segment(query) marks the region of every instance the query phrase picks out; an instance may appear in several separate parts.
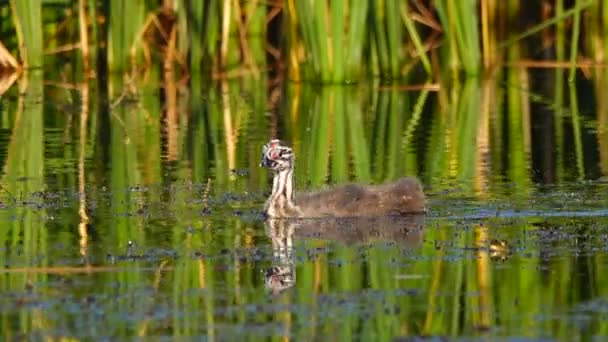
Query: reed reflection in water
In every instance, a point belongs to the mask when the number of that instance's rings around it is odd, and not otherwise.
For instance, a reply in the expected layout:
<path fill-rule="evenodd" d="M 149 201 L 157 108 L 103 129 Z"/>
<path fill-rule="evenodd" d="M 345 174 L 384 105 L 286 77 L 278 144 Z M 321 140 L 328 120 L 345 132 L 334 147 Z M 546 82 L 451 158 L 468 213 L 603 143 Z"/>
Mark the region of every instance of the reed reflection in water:
<path fill-rule="evenodd" d="M 44 85 L 41 75 L 19 80 L 23 96 L 14 88 L 2 99 L 0 160 L 3 164 L 0 218 L 0 252 L 4 267 L 0 273 L 0 313 L 3 339 L 36 338 L 128 339 L 134 336 L 194 336 L 225 340 L 248 334 L 251 339 L 288 338 L 387 339 L 417 336 L 517 336 L 585 339 L 606 334 L 607 328 L 601 319 L 607 290 L 602 270 L 605 265 L 607 148 L 604 69 L 593 70 L 592 77 L 556 92 L 551 77 L 564 77 L 561 69 L 550 73 L 521 68 L 501 69 L 492 77 L 410 92 L 372 83 L 345 87 L 315 87 L 304 84 L 285 84 L 275 89 L 265 77 L 239 79 L 207 88 L 193 78 L 191 87 L 164 87 L 159 97 L 159 75 L 129 83 L 111 76 L 106 88 L 86 83 L 62 88 L 62 84 Z M 346 223 L 342 221 L 267 225 L 259 213 L 270 186 L 267 173 L 258 166 L 261 146 L 273 135 L 291 141 L 298 160 L 295 179 L 300 189 L 318 189 L 329 183 L 379 183 L 408 175 L 418 176 L 425 185 L 431 211 L 422 223 Z M 266 288 L 272 266 L 288 279 L 272 296 Z M 500 246 L 508 246 L 504 257 L 490 257 Z"/>

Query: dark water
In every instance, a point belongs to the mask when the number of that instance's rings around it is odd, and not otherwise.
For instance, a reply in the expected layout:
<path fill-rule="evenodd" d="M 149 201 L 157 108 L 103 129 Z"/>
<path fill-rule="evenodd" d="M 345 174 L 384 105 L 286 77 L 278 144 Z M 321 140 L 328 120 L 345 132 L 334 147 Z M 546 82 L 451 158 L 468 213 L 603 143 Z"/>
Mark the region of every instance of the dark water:
<path fill-rule="evenodd" d="M 370 85 L 345 88 L 284 85 L 276 102 L 263 80 L 231 82 L 221 90 L 179 89 L 175 108 L 167 104 L 167 94 L 146 82 L 127 97 L 119 81 L 106 95 L 99 88 L 72 90 L 49 86 L 34 78 L 22 96 L 15 88 L 1 99 L 0 160 L 3 166 L 0 196 L 0 323 L 2 340 L 90 339 L 113 340 L 154 337 L 168 340 L 178 337 L 197 340 L 411 340 L 433 338 L 543 340 L 602 340 L 608 333 L 608 253 L 608 206 L 606 112 L 598 96 L 573 102 L 576 92 L 562 98 L 533 87 L 507 86 L 500 77 L 491 81 L 474 80 L 450 90 L 447 99 L 441 93 L 405 92 Z M 417 175 L 425 185 L 430 212 L 425 217 L 325 220 L 267 221 L 259 214 L 270 186 L 268 174 L 258 167 L 261 147 L 273 135 L 291 141 L 297 156 L 297 187 L 314 190 L 330 184 L 350 182 L 380 183 L 406 175 Z"/>

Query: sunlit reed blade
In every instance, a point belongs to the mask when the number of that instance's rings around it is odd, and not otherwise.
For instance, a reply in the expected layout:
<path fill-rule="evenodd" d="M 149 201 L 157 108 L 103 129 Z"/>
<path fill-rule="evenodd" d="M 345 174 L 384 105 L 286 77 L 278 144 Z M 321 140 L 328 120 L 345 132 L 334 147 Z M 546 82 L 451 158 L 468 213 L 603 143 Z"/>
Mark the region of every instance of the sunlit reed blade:
<path fill-rule="evenodd" d="M 317 138 L 310 147 L 309 158 L 311 179 L 312 185 L 318 186 L 325 183 L 328 178 L 329 164 L 331 152 L 331 137 L 330 123 L 332 115 L 331 110 L 331 105 L 332 97 L 331 88 L 323 88 L 315 104 L 315 109 L 313 123 L 313 131 Z"/>
<path fill-rule="evenodd" d="M 108 59 L 109 69 L 113 71 L 123 72 L 128 70 L 130 60 L 132 61 L 137 57 L 131 54 L 135 43 L 138 38 L 136 33 L 144 31 L 144 18 L 146 11 L 146 4 L 144 0 L 135 0 L 131 1 L 117 0 L 110 0 L 108 9 L 109 11 L 109 24 L 107 32 L 108 50 Z M 119 12 L 126 15 L 118 15 Z"/>
<path fill-rule="evenodd" d="M 43 102 L 39 99 L 43 98 L 43 74 L 41 70 L 34 70 L 29 72 L 26 79 L 22 78 L 20 82 L 20 90 L 23 95 L 19 97 L 16 115 L 15 126 L 12 131 L 8 145 L 7 153 L 2 166 L 2 175 L 1 182 L 3 195 L 8 195 L 11 206 L 0 211 L 0 218 L 5 222 L 0 229 L 0 242 L 6 247 L 1 251 L 4 261 L 12 260 L 13 265 L 22 265 L 32 266 L 32 260 L 39 266 L 46 266 L 48 262 L 47 248 L 48 244 L 48 233 L 44 222 L 40 223 L 40 216 L 44 217 L 46 209 L 25 205 L 37 193 L 44 190 L 45 184 L 44 174 L 45 170 L 43 112 Z M 25 281 L 19 287 L 24 288 Z M 18 220 L 10 219 L 18 216 Z"/>
<path fill-rule="evenodd" d="M 348 23 L 348 28 L 349 30 L 347 36 L 344 38 L 347 43 L 345 50 L 348 55 L 343 58 L 345 66 L 345 76 L 346 80 L 354 81 L 359 79 L 362 75 L 363 71 L 361 67 L 362 66 L 364 50 L 364 43 L 366 40 L 366 35 L 368 34 L 366 22 L 369 5 L 368 1 L 353 1 L 351 0 L 349 4 L 349 15 L 350 19 Z M 339 42 L 336 44 L 339 49 Z"/>
<path fill-rule="evenodd" d="M 387 92 L 388 97 L 388 118 L 387 129 L 385 139 L 386 148 L 384 158 L 385 156 L 385 177 L 388 179 L 395 179 L 400 172 L 399 169 L 401 169 L 404 162 L 404 156 L 400 153 L 405 152 L 401 150 L 401 133 L 403 129 L 403 125 L 405 118 L 409 117 L 409 113 L 404 113 L 404 108 L 409 108 L 408 93 L 401 93 L 395 90 Z"/>
<path fill-rule="evenodd" d="M 476 166 L 475 154 L 476 144 L 475 138 L 477 135 L 480 111 L 480 101 L 481 101 L 479 80 L 476 78 L 467 78 L 464 84 L 464 87 L 460 95 L 458 105 L 458 123 L 456 128 L 458 137 L 457 144 L 458 142 L 457 152 L 458 156 L 457 160 L 458 166 L 458 178 L 464 180 L 472 180 Z M 468 186 L 471 184 L 466 184 L 462 186 Z"/>
<path fill-rule="evenodd" d="M 507 47 L 513 44 L 517 41 L 521 40 L 535 34 L 552 25 L 564 20 L 564 19 L 574 15 L 585 9 L 593 4 L 594 0 L 591 0 L 583 2 L 577 2 L 577 5 L 574 7 L 564 11 L 558 14 L 554 17 L 548 20 L 542 22 L 534 26 L 519 34 L 512 36 L 508 39 L 498 44 L 497 48 L 502 49 Z"/>
<path fill-rule="evenodd" d="M 481 60 L 480 55 L 479 37 L 477 17 L 469 13 L 475 13 L 476 1 L 472 0 L 465 0 L 463 1 L 439 1 L 437 4 L 437 10 L 446 33 L 450 48 L 448 51 L 452 55 L 451 59 L 457 66 L 461 66 L 467 74 L 472 75 L 478 74 L 480 67 Z"/>
<path fill-rule="evenodd" d="M 387 133 L 386 133 L 388 122 L 390 98 L 390 92 L 381 92 L 379 95 L 377 104 L 375 109 L 377 113 L 373 125 L 372 142 L 371 146 L 372 150 L 371 153 L 373 157 L 372 164 L 373 169 L 372 173 L 374 181 L 379 182 L 384 179 L 386 170 L 386 152 L 387 154 L 386 139 Z"/>
<path fill-rule="evenodd" d="M 12 12 L 13 21 L 15 26 L 20 48 L 21 58 L 23 60 L 25 68 L 38 68 L 43 66 L 43 46 L 42 23 L 42 0 L 23 1 L 17 0 L 11 0 L 10 4 Z"/>
<path fill-rule="evenodd" d="M 345 117 L 345 121 L 347 128 L 347 139 L 352 155 L 353 173 L 356 180 L 368 182 L 371 181 L 371 169 L 370 160 L 369 141 L 366 137 L 364 125 L 364 116 L 362 110 L 363 103 L 358 89 L 353 88 L 347 92 L 345 110 L 347 114 Z"/>
<path fill-rule="evenodd" d="M 570 58 L 569 58 L 571 65 L 568 80 L 570 83 L 575 82 L 576 72 L 577 69 L 575 64 L 578 56 L 579 35 L 580 29 L 580 11 L 575 11 L 574 13 L 572 34 L 570 52 Z M 582 2 L 581 0 L 576 0 L 575 4 L 576 8 L 581 8 Z"/>
<path fill-rule="evenodd" d="M 530 183 L 530 151 L 531 147 L 530 134 L 530 116 L 529 86 L 528 70 L 521 68 L 510 68 L 507 72 L 507 76 L 508 84 L 512 85 L 506 91 L 508 112 L 506 113 L 508 129 L 508 151 L 509 155 L 508 166 L 508 175 L 518 185 L 518 189 L 525 191 L 517 194 L 522 194 L 527 190 Z M 516 46 L 510 48 L 516 51 Z"/>
<path fill-rule="evenodd" d="M 346 136 L 345 117 L 349 114 L 345 112 L 345 88 L 342 86 L 336 86 L 329 88 L 332 94 L 330 102 L 333 124 L 331 125 L 332 129 L 331 158 L 331 171 L 332 181 L 341 182 L 348 180 L 349 175 L 347 146 L 346 141 Z"/>
<path fill-rule="evenodd" d="M 578 99 L 577 91 L 575 83 L 569 83 L 570 107 L 570 111 L 572 123 L 573 136 L 574 140 L 575 152 L 577 175 L 577 179 L 581 180 L 585 179 L 585 170 L 583 156 L 582 128 L 581 128 Z"/>
<path fill-rule="evenodd" d="M 403 131 L 401 141 L 401 148 L 405 153 L 409 155 L 410 151 L 419 150 L 421 146 L 412 146 L 415 131 L 419 125 L 425 105 L 426 105 L 430 90 L 427 88 L 420 92 L 413 107 L 411 115 L 404 130 Z M 408 174 L 416 175 L 418 165 L 413 163 L 417 162 L 408 157 L 409 164 L 405 166 L 405 172 Z"/>
<path fill-rule="evenodd" d="M 415 46 L 417 54 L 419 57 L 424 68 L 428 75 L 432 75 L 431 65 L 419 34 L 416 29 L 415 25 L 413 21 L 410 17 L 408 13 L 408 3 L 403 1 L 400 8 L 401 10 L 401 16 L 404 23 L 407 29 L 408 34 Z"/>

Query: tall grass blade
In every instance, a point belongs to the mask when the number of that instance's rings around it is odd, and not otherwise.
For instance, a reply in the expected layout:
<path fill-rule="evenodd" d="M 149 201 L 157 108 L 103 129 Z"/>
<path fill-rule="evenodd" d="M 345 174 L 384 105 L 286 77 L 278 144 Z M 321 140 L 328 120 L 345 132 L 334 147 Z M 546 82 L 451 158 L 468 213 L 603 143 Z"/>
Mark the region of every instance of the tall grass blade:
<path fill-rule="evenodd" d="M 349 55 L 342 60 L 336 58 L 337 62 L 343 61 L 346 66 L 345 73 L 346 81 L 353 81 L 358 80 L 362 73 L 363 52 L 365 46 L 370 43 L 367 41 L 366 36 L 368 32 L 366 23 L 369 5 L 369 1 L 351 1 L 348 7 L 349 11 L 348 34 L 346 38 L 347 44 L 345 50 Z"/>
<path fill-rule="evenodd" d="M 408 11 L 408 3 L 403 1 L 400 8 L 401 10 L 401 16 L 403 21 L 405 25 L 409 36 L 414 44 L 417 53 L 420 59 L 425 70 L 429 76 L 432 74 L 431 65 L 419 34 L 412 19 L 410 17 Z"/>
<path fill-rule="evenodd" d="M 541 31 L 550 26 L 560 22 L 567 18 L 576 14 L 583 10 L 592 5 L 594 0 L 591 0 L 583 2 L 577 2 L 576 6 L 568 10 L 562 12 L 551 19 L 542 22 L 534 26 L 519 34 L 515 35 L 504 41 L 498 44 L 497 48 L 502 49 L 510 46 L 517 41 L 521 40 L 537 33 Z"/>
<path fill-rule="evenodd" d="M 43 46 L 42 23 L 42 0 L 30 0 L 26 1 L 16 0 L 10 0 L 14 23 L 16 28 L 22 60 L 23 59 L 25 68 L 40 68 L 43 64 Z"/>
<path fill-rule="evenodd" d="M 427 88 L 421 91 L 415 103 L 409 120 L 402 134 L 401 143 L 401 149 L 408 155 L 408 163 L 405 170 L 406 174 L 417 175 L 417 165 L 415 164 L 416 160 L 416 154 L 414 153 L 410 153 L 410 151 L 415 152 L 413 147 L 420 147 L 418 146 L 413 146 L 412 142 L 414 138 L 414 133 L 420 122 L 422 116 L 422 112 L 428 99 L 429 89 Z M 412 154 L 413 159 L 409 157 L 410 154 Z"/>
<path fill-rule="evenodd" d="M 122 72 L 128 70 L 130 59 L 135 59 L 135 56 L 131 56 L 131 52 L 136 42 L 137 37 L 137 33 L 144 29 L 144 16 L 146 12 L 146 2 L 143 0 L 110 0 L 109 7 L 109 24 L 107 33 L 108 35 L 108 63 L 110 71 Z"/>
<path fill-rule="evenodd" d="M 348 158 L 346 139 L 345 117 L 348 115 L 345 110 L 345 88 L 342 86 L 335 86 L 330 88 L 332 96 L 331 99 L 331 113 L 333 113 L 332 131 L 331 170 L 332 181 L 338 183 L 346 181 L 349 177 Z"/>
<path fill-rule="evenodd" d="M 346 47 L 344 43 L 345 38 L 344 35 L 344 10 L 346 5 L 345 0 L 335 0 L 330 2 L 331 20 L 331 29 L 330 54 L 329 67 L 332 71 L 332 81 L 336 83 L 345 81 L 345 75 L 344 64 L 345 56 L 344 52 Z M 316 1 L 320 3 L 322 1 Z"/>
<path fill-rule="evenodd" d="M 575 82 L 576 70 L 576 61 L 578 56 L 578 52 L 580 25 L 580 10 L 574 12 L 572 35 L 570 51 L 570 64 L 571 64 L 568 81 L 571 83 Z M 576 0 L 575 4 L 576 8 L 580 8 L 581 4 L 582 4 L 581 0 Z"/>
<path fill-rule="evenodd" d="M 437 4 L 437 10 L 449 41 L 449 54 L 451 55 L 452 67 L 462 67 L 468 75 L 476 75 L 479 71 L 481 61 L 480 54 L 478 25 L 476 16 L 470 14 L 476 11 L 476 0 L 451 1 L 439 1 Z"/>
<path fill-rule="evenodd" d="M 1 183 L 3 195 L 8 195 L 12 208 L 0 213 L 5 223 L 0 230 L 0 239 L 8 248 L 9 255 L 5 255 L 5 260 L 13 260 L 19 264 L 25 265 L 35 259 L 38 254 L 45 250 L 46 238 L 46 231 L 40 223 L 41 218 L 45 217 L 44 211 L 22 204 L 37 192 L 44 190 L 44 174 L 45 168 L 44 155 L 43 106 L 43 89 L 42 85 L 43 75 L 41 70 L 35 70 L 28 73 L 27 78 L 22 79 L 20 83 L 20 89 L 23 95 L 19 100 L 15 121 L 2 171 Z M 30 261 L 22 263 L 17 260 L 25 259 Z M 11 217 L 20 217 L 18 221 Z M 44 264 L 45 258 L 39 262 Z M 22 247 L 24 252 L 19 252 Z"/>
<path fill-rule="evenodd" d="M 578 98 L 577 91 L 575 83 L 569 83 L 570 107 L 571 116 L 575 150 L 576 165 L 577 171 L 577 177 L 579 180 L 583 180 L 585 176 L 584 160 L 583 149 L 582 132 L 580 120 L 581 120 L 579 112 Z"/>
<path fill-rule="evenodd" d="M 370 152 L 368 148 L 369 144 L 365 132 L 364 116 L 362 110 L 361 95 L 359 89 L 353 88 L 347 91 L 345 110 L 346 111 L 345 120 L 348 134 L 347 138 L 350 148 L 352 156 L 353 172 L 355 180 L 368 182 L 371 181 L 371 173 Z"/>
<path fill-rule="evenodd" d="M 507 105 L 508 111 L 506 114 L 507 120 L 509 161 L 508 164 L 508 176 L 518 185 L 519 195 L 527 190 L 530 182 L 529 174 L 530 166 L 530 117 L 530 102 L 528 97 L 529 87 L 529 82 L 527 71 L 522 68 L 510 68 L 507 72 L 507 78 L 508 82 L 511 86 L 507 88 Z M 516 51 L 511 51 L 512 54 L 516 54 Z M 515 46 L 511 49 L 517 50 Z M 522 85 L 519 87 L 514 85 Z"/>

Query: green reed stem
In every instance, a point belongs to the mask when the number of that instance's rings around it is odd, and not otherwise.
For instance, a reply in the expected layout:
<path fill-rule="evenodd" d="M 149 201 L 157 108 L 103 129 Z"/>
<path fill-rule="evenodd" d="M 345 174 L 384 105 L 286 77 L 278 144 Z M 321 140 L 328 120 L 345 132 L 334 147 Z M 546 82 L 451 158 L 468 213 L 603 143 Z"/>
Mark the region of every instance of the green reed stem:
<path fill-rule="evenodd" d="M 42 13 L 42 4 L 41 0 L 30 0 L 26 1 L 20 0 L 11 0 L 10 3 L 12 11 L 14 24 L 16 28 L 21 56 L 26 68 L 38 68 L 43 66 L 43 45 L 42 22 L 41 11 Z"/>
<path fill-rule="evenodd" d="M 331 20 L 331 53 L 330 66 L 332 74 L 332 82 L 343 82 L 345 78 L 344 60 L 345 56 L 344 31 L 344 12 L 345 4 L 343 0 L 334 0 L 330 2 Z M 316 1 L 320 3 L 322 1 Z"/>
<path fill-rule="evenodd" d="M 348 90 L 347 98 L 346 111 L 345 119 L 347 125 L 349 145 L 351 150 L 354 175 L 356 180 L 366 181 L 370 181 L 370 157 L 368 147 L 368 143 L 365 134 L 361 101 L 359 92 L 356 89 Z"/>
<path fill-rule="evenodd" d="M 400 150 L 400 135 L 403 129 L 403 125 L 404 117 L 403 108 L 407 108 L 408 106 L 403 105 L 403 95 L 407 95 L 394 90 L 387 92 L 388 98 L 388 110 L 387 114 L 388 124 L 385 139 L 386 149 L 383 155 L 385 159 L 384 178 L 391 179 L 395 179 L 399 173 L 398 168 L 403 162 L 402 158 L 399 154 Z"/>
<path fill-rule="evenodd" d="M 318 186 L 325 183 L 328 177 L 329 165 L 329 157 L 331 152 L 329 123 L 332 116 L 331 111 L 331 90 L 327 88 L 322 88 L 315 106 L 316 109 L 313 115 L 312 125 L 314 134 L 318 137 L 311 146 L 312 148 L 309 153 L 309 168 L 312 185 Z"/>
<path fill-rule="evenodd" d="M 366 22 L 369 5 L 369 1 L 357 1 L 356 3 L 350 2 L 349 11 L 350 20 L 348 26 L 348 34 L 346 39 L 348 42 L 346 49 L 348 56 L 345 60 L 346 69 L 345 74 L 346 80 L 355 81 L 362 73 L 362 54 L 365 45 L 367 30 Z"/>
<path fill-rule="evenodd" d="M 458 120 L 457 131 L 459 148 L 458 155 L 459 155 L 458 162 L 458 174 L 460 178 L 467 180 L 473 179 L 475 167 L 475 150 L 477 146 L 475 139 L 477 135 L 478 126 L 480 109 L 479 82 L 478 78 L 467 78 L 458 103 Z"/>
<path fill-rule="evenodd" d="M 502 49 L 511 45 L 517 41 L 521 40 L 539 32 L 546 28 L 563 20 L 564 19 L 577 13 L 592 5 L 594 0 L 590 0 L 585 2 L 579 3 L 573 8 L 562 12 L 559 16 L 557 15 L 554 17 L 534 26 L 520 34 L 516 35 L 505 41 L 497 45 L 497 49 Z"/>
<path fill-rule="evenodd" d="M 410 118 L 402 135 L 401 142 L 401 149 L 407 152 L 410 147 L 414 134 L 420 120 L 429 93 L 429 89 L 425 87 L 420 93 L 414 105 L 412 113 Z M 408 168 L 408 172 L 414 173 L 415 170 L 412 170 L 412 168 Z M 430 85 L 430 82 L 426 83 Z"/>
<path fill-rule="evenodd" d="M 142 27 L 144 15 L 146 11 L 144 0 L 110 0 L 109 14 L 105 14 L 109 17 L 108 36 L 108 62 L 110 70 L 115 71 L 126 71 L 129 65 L 129 60 L 132 49 L 136 41 L 136 34 L 144 29 Z"/>
<path fill-rule="evenodd" d="M 211 56 L 215 56 L 219 46 L 218 41 L 220 38 L 220 26 L 221 14 L 222 12 L 220 2 L 223 0 L 209 0 L 208 2 L 200 2 L 206 5 L 202 9 L 202 13 L 199 13 L 196 20 L 201 19 L 201 26 L 203 30 L 202 39 L 206 54 L 207 53 Z M 197 10 L 201 10 L 200 6 L 197 6 Z"/>
<path fill-rule="evenodd" d="M 345 100 L 344 87 L 340 86 L 336 86 L 331 89 L 333 94 L 332 98 L 333 110 L 332 145 L 331 158 L 332 156 L 332 181 L 338 183 L 348 180 L 348 157 L 346 145 L 346 138 L 345 133 L 346 129 L 345 124 L 345 118 L 347 115 L 344 104 Z"/>
<path fill-rule="evenodd" d="M 376 111 L 377 113 L 374 122 L 373 142 L 372 146 L 373 164 L 373 180 L 378 182 L 384 179 L 386 169 L 385 164 L 386 160 L 385 156 L 387 151 L 386 144 L 386 137 L 387 135 L 386 130 L 389 112 L 388 110 L 390 102 L 390 95 L 386 92 L 381 92 L 378 98 L 378 102 L 376 106 Z"/>
<path fill-rule="evenodd" d="M 371 29 L 373 33 L 374 45 L 373 49 L 377 56 L 378 60 L 378 65 L 381 75 L 388 74 L 389 57 L 388 56 L 388 46 L 385 35 L 385 31 L 382 22 L 382 18 L 381 14 L 382 12 L 381 5 L 377 2 L 372 2 L 372 25 Z"/>
<path fill-rule="evenodd" d="M 401 16 L 409 35 L 416 49 L 418 55 L 427 74 L 430 75 L 432 74 L 431 66 L 428 57 L 421 40 L 420 36 L 417 31 L 415 25 L 413 21 L 410 17 L 408 13 L 408 2 L 402 2 L 401 11 Z"/>
<path fill-rule="evenodd" d="M 564 169 L 564 140 L 563 142 L 564 135 L 563 131 L 564 117 L 563 113 L 564 99 L 564 81 L 565 77 L 563 69 L 555 69 L 554 107 L 555 125 L 556 159 L 556 180 L 559 181 L 563 179 Z M 566 44 L 566 29 L 564 20 L 556 22 L 556 44 L 555 42 L 556 57 L 558 61 L 563 61 L 565 58 Z M 556 17 L 562 17 L 564 12 L 564 0 L 557 0 L 556 2 L 555 11 Z"/>
<path fill-rule="evenodd" d="M 458 64 L 462 66 L 467 74 L 474 75 L 478 73 L 481 60 L 480 61 L 479 33 L 477 28 L 478 24 L 476 15 L 471 15 L 476 12 L 476 0 L 451 1 L 447 1 L 438 1 L 437 6 L 438 14 L 450 43 L 449 54 L 456 54 L 457 58 Z"/>
<path fill-rule="evenodd" d="M 398 19 L 399 8 L 398 7 L 398 1 L 394 0 L 385 0 L 385 22 L 387 33 L 388 52 L 390 67 L 390 78 L 397 78 L 399 75 L 399 64 L 402 58 L 401 53 L 402 38 L 401 23 Z"/>
<path fill-rule="evenodd" d="M 580 28 L 580 10 L 574 12 L 574 20 L 572 34 L 570 56 L 570 70 L 568 80 L 571 83 L 575 81 L 577 67 L 576 62 L 578 54 L 578 44 Z M 577 0 L 575 8 L 578 8 L 580 4 L 580 0 Z"/>
<path fill-rule="evenodd" d="M 577 90 L 575 82 L 569 83 L 570 105 L 570 109 L 572 121 L 572 125 L 575 149 L 576 163 L 577 170 L 578 174 L 577 177 L 579 180 L 583 180 L 585 176 L 584 159 L 582 136 L 579 111 Z"/>

